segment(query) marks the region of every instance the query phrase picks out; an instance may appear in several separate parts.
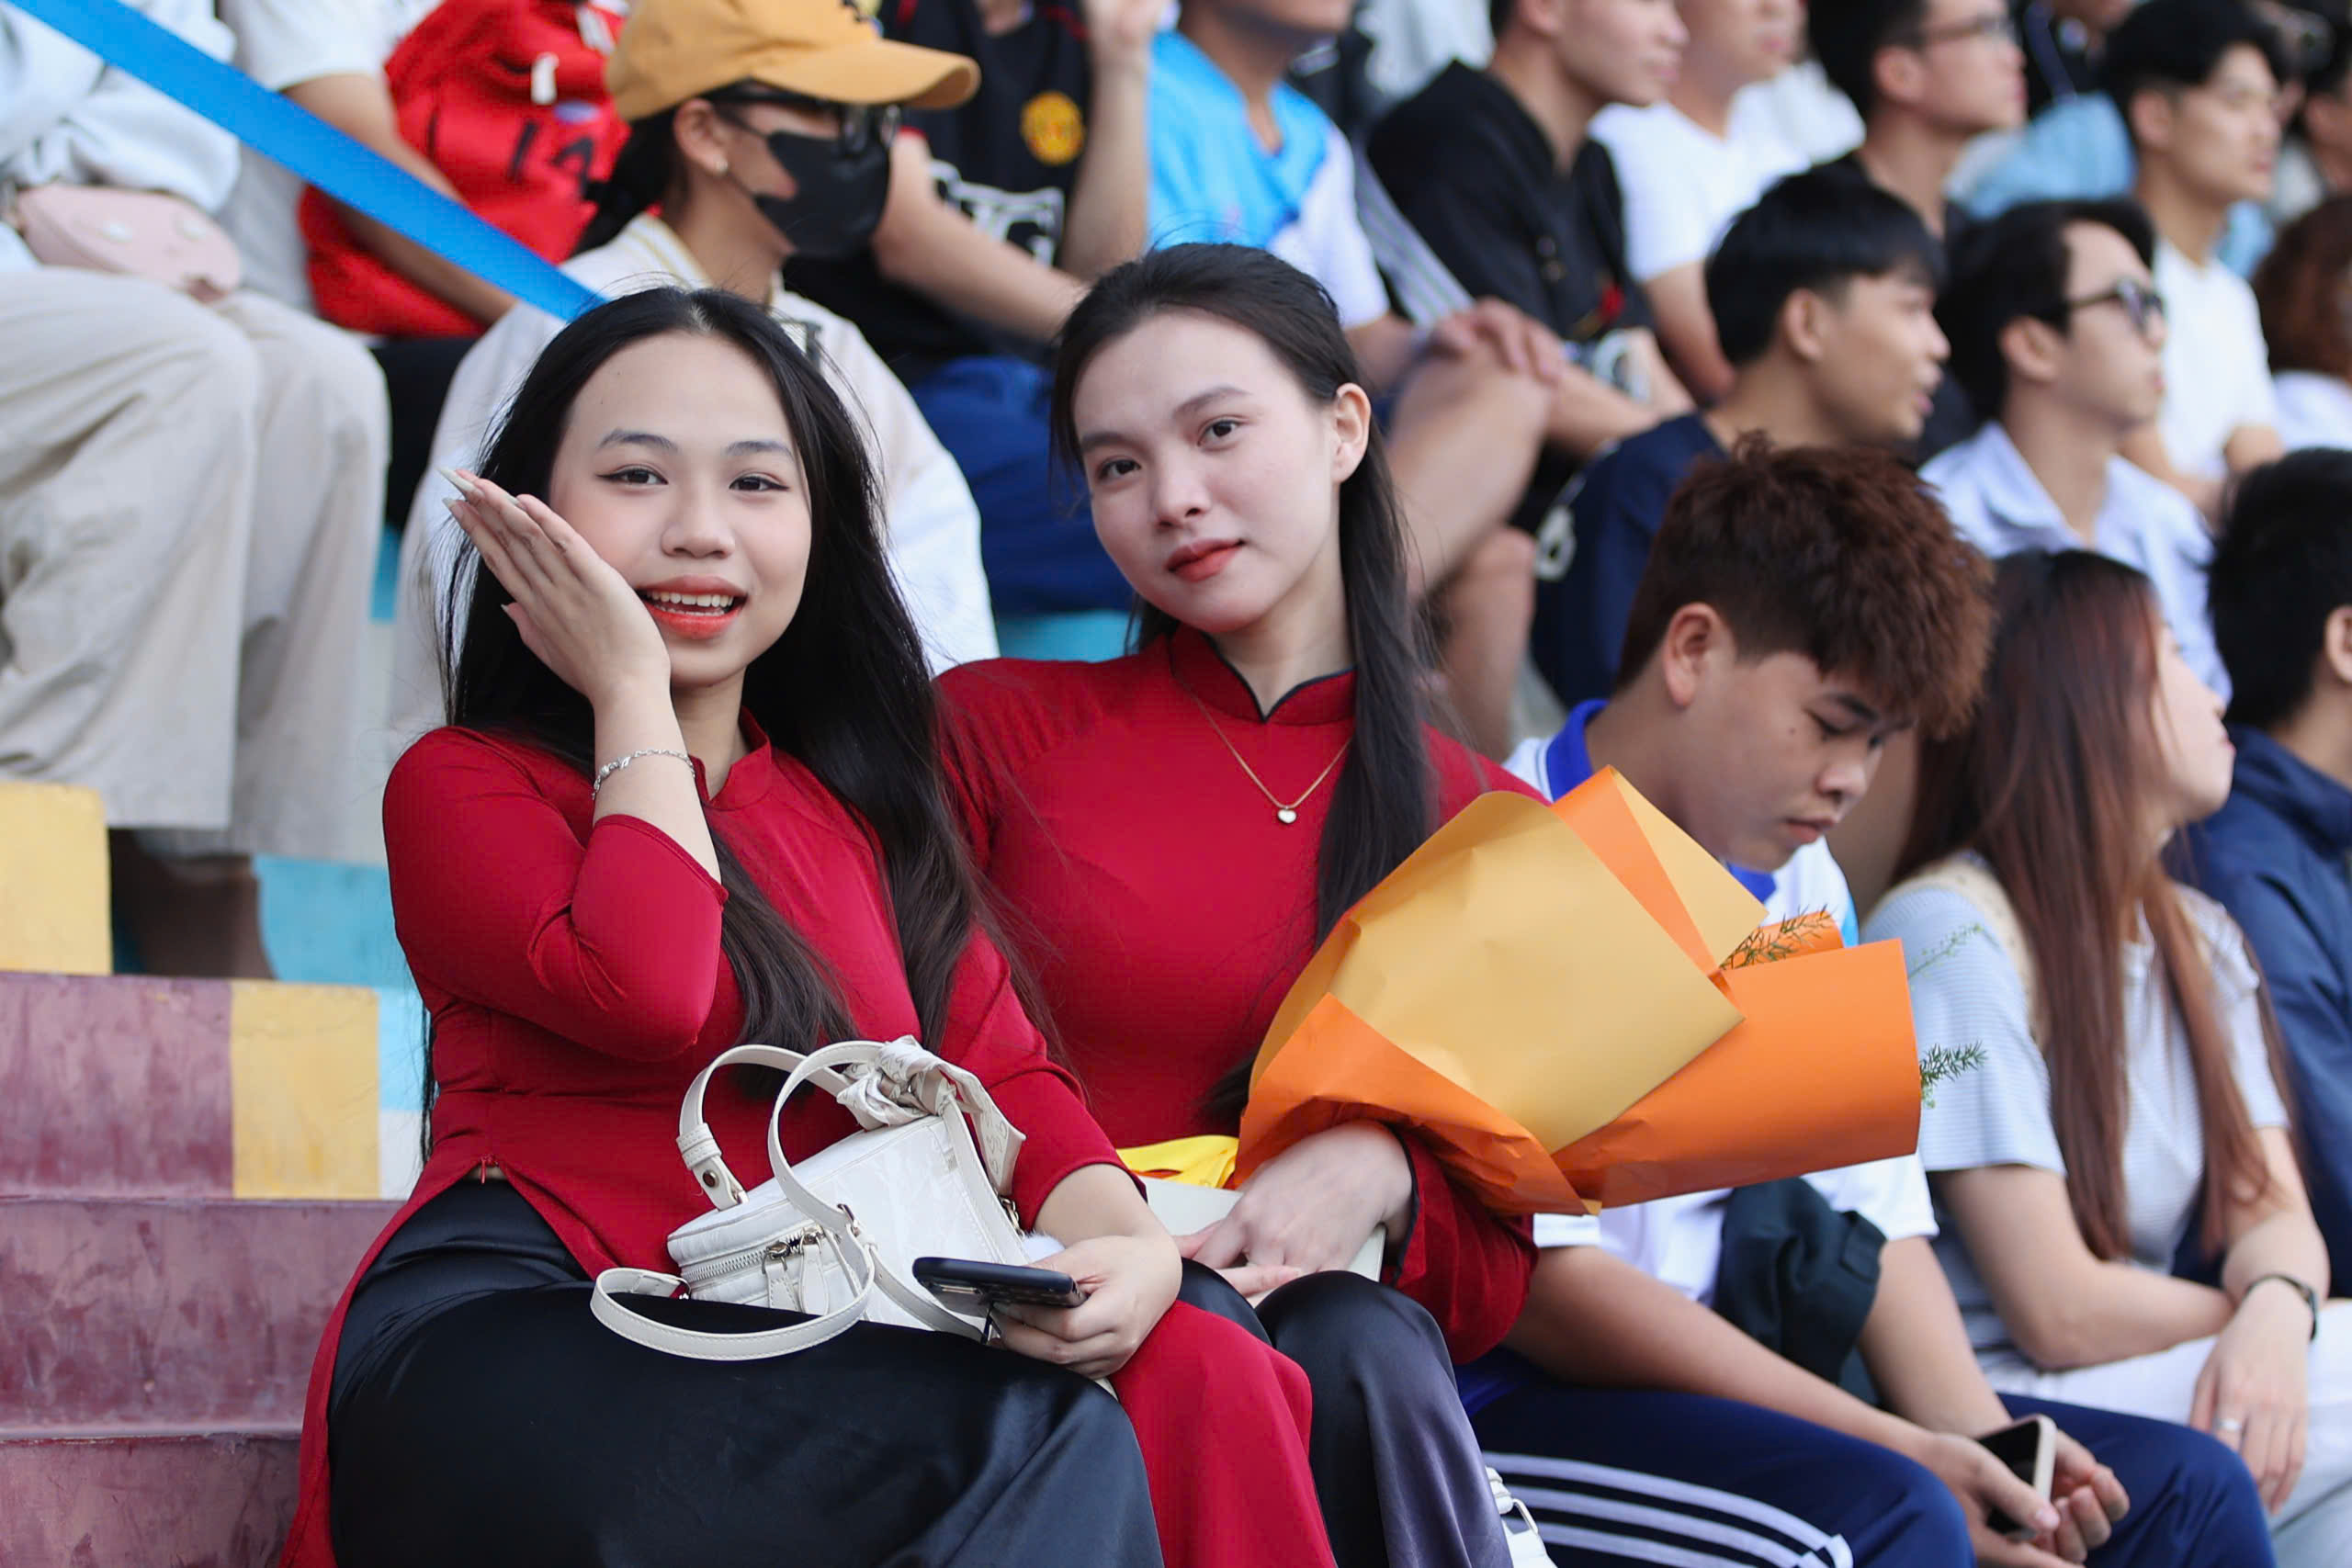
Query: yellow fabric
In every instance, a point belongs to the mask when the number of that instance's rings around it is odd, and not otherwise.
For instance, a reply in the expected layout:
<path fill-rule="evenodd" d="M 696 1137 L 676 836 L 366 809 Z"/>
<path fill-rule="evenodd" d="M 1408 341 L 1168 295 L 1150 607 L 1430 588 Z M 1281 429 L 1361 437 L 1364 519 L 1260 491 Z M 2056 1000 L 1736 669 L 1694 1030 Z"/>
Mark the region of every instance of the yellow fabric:
<path fill-rule="evenodd" d="M 1234 1137 L 1211 1134 L 1182 1138 L 1118 1150 L 1122 1161 L 1136 1176 L 1211 1188 L 1223 1188 L 1230 1184 L 1236 1167 L 1239 1141 Z"/>

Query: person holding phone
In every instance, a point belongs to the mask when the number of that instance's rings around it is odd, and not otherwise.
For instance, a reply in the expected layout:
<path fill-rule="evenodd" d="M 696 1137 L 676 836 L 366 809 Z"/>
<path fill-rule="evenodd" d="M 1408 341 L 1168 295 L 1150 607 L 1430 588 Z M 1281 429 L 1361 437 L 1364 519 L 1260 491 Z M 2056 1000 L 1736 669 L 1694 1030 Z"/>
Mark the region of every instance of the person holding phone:
<path fill-rule="evenodd" d="M 2188 1423 L 2239 1451 L 2262 1489 L 2281 1563 L 2296 1568 L 2342 1563 L 2352 1520 L 2352 1323 L 2328 1306 L 2328 1258 L 2307 1201 L 2273 1067 L 2259 976 L 2237 929 L 2217 903 L 2170 880 L 2160 855 L 2168 839 L 2218 807 L 2229 791 L 2233 756 L 2217 698 L 2190 671 L 2140 571 L 2087 551 L 2026 552 L 2001 562 L 1996 586 L 2000 625 L 1984 705 L 1969 731 L 1924 749 L 1921 798 L 1899 884 L 1868 921 L 1865 935 L 1905 942 L 1920 1042 L 1981 1048 L 1983 1063 L 1938 1087 L 1922 1118 L 1920 1145 L 1939 1214 L 1937 1247 L 1986 1378 L 2003 1392 Z M 2176 1261 L 2212 1260 L 2204 1280 Z"/>
<path fill-rule="evenodd" d="M 785 1520 L 795 1563 L 1329 1564 L 1306 1461 L 1306 1391 L 1296 1369 L 1227 1322 L 1176 1303 L 1181 1260 L 1023 1010 L 986 919 L 942 788 L 922 644 L 886 565 L 872 461 L 858 420 L 768 311 L 730 293 L 659 288 L 605 304 L 564 329 L 532 369 L 454 510 L 480 558 L 448 683 L 450 721 L 401 757 L 385 796 L 386 839 L 397 928 L 430 1011 L 431 1152 L 413 1194 L 364 1262 L 321 1346 L 306 1407 L 300 1507 L 287 1564 L 774 1564 Z M 905 1035 L 974 1073 L 1023 1136 L 1009 1194 L 1023 1224 L 1064 1240 L 1048 1263 L 1088 1292 L 1083 1306 L 1027 1312 L 1020 1355 L 870 1323 L 786 1358 L 714 1363 L 652 1352 L 607 1331 L 589 1313 L 590 1280 L 605 1267 L 664 1268 L 669 1233 L 707 1210 L 673 1143 L 681 1094 L 718 1051 L 748 1040 L 808 1051 L 838 1039 Z M 769 1099 L 720 1088 L 707 1113 L 722 1145 L 748 1152 L 768 1136 Z M 787 1154 L 803 1158 L 852 1129 L 838 1107 L 800 1100 L 779 1129 Z M 662 1300 L 648 1315 L 716 1331 L 775 1323 L 766 1309 Z"/>
<path fill-rule="evenodd" d="M 1331 298 L 1307 275 L 1253 247 L 1196 243 L 1159 251 L 1106 274 L 1069 317 L 1057 362 L 1053 425 L 1063 455 L 1080 464 L 1101 541 L 1143 601 L 1139 650 L 1106 664 L 982 661 L 941 677 L 952 776 L 977 861 L 1097 1115 L 1122 1147 L 1237 1131 L 1250 1064 L 1285 991 L 1340 915 L 1480 792 L 1522 786 L 1428 725 L 1424 661 L 1406 598 L 1405 540 L 1379 433 Z M 1495 1345 L 1519 1311 L 1532 1259 L 1527 1226 L 1487 1213 L 1410 1134 L 1361 1121 L 1308 1138 L 1256 1172 L 1227 1218 L 1179 1241 L 1193 1262 L 1185 1293 L 1267 1333 L 1314 1380 L 1314 1470 L 1336 1556 L 1342 1565 L 1499 1563 L 1509 1550 L 1450 1367 Z M 1344 1271 L 1374 1231 L 1385 1236 L 1384 1284 Z M 1008 1343 L 1031 1346 L 1023 1308 L 1008 1310 Z"/>
<path fill-rule="evenodd" d="M 2188 1564 L 2261 1568 L 2272 1561 L 2259 1497 L 2238 1458 L 2211 1438 L 2166 1422 L 2001 1395 L 1977 1365 L 1930 1239 L 1938 1230 L 1925 1169 L 1909 1156 L 1776 1181 L 1535 1220 L 1540 1256 L 1526 1308 L 1502 1350 L 1462 1372 L 1462 1392 L 1490 1461 L 1556 1539 L 1576 1532 L 1562 1568 L 1716 1556 L 1728 1519 L 1800 1563 L 1903 1564 L 1903 1568 L 2182 1568 Z M 1768 919 L 1827 917 L 1851 943 L 1860 922 L 1827 834 L 1880 787 L 1888 742 L 1911 729 L 1947 733 L 1969 722 L 1992 641 L 1984 566 L 1919 479 L 1892 454 L 1851 447 L 1776 446 L 1754 437 L 1695 470 L 1673 495 L 1632 604 L 1626 665 L 1611 696 L 1578 705 L 1556 735 L 1523 745 L 1511 765 L 1553 797 L 1613 768 L 1763 901 Z M 2048 1438 L 2015 1430 L 2018 1416 L 2047 1416 Z"/>

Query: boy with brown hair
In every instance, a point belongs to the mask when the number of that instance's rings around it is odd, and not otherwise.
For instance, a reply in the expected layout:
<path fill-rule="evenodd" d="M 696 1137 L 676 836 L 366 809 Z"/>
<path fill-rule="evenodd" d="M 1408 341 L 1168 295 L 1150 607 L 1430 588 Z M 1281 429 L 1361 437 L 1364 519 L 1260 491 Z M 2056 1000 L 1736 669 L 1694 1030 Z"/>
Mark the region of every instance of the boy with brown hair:
<path fill-rule="evenodd" d="M 1526 1308 L 1501 1351 L 1462 1371 L 1463 1393 L 1490 1463 L 1535 1511 L 1557 1562 L 1725 1561 L 1726 1528 L 1755 1542 L 1756 1561 L 2055 1566 L 2101 1548 L 2100 1564 L 2267 1562 L 2263 1511 L 2242 1463 L 2213 1439 L 2181 1427 L 1996 1395 L 1978 1369 L 1928 1239 L 1936 1229 L 1922 1168 L 1906 1156 L 1794 1179 L 1535 1222 L 1540 1256 Z M 1826 909 L 1853 939 L 1855 912 L 1823 836 L 1869 788 L 1884 739 L 1911 727 L 1948 733 L 1973 712 L 1990 642 L 1985 566 L 1894 456 L 1868 448 L 1777 448 L 1753 436 L 1695 469 L 1670 501 L 1633 605 L 1615 692 L 1577 706 L 1558 736 L 1522 747 L 1512 767 L 1553 797 L 1611 765 L 1758 894 L 1773 919 Z M 1974 1440 L 2030 1414 L 2051 1414 L 2062 1429 L 2052 1498 L 2044 1502 Z M 1987 1521 L 1995 1509 L 2028 1523 L 2034 1539 L 2007 1540 Z"/>

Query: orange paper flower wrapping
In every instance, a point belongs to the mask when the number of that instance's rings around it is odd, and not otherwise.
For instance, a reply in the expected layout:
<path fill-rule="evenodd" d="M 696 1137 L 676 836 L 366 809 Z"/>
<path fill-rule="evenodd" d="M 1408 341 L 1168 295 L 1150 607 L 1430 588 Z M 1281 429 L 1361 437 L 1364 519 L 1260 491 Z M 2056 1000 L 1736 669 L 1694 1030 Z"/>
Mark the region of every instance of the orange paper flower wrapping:
<path fill-rule="evenodd" d="M 1498 1213 L 1532 1213 L 1623 1204 L 1889 1157 L 1916 1149 L 1920 1089 L 1905 965 L 1896 942 L 1845 950 L 1826 919 L 1758 929 L 1764 909 L 1730 874 L 1611 771 L 1605 771 L 1550 807 L 1512 794 L 1485 795 L 1459 815 L 1344 917 L 1290 991 L 1260 1051 L 1240 1135 L 1239 1177 L 1305 1137 L 1346 1120 L 1373 1118 L 1411 1127 L 1464 1187 Z"/>

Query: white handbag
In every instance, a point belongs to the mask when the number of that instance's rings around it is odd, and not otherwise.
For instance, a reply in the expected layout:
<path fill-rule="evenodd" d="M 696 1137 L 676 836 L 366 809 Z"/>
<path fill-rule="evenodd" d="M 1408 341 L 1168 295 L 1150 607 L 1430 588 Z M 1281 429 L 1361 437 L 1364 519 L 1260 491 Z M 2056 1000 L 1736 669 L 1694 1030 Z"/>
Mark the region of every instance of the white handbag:
<path fill-rule="evenodd" d="M 591 1306 L 599 1322 L 635 1342 L 676 1355 L 716 1360 L 763 1359 L 820 1345 L 864 1319 L 983 1338 L 981 1324 L 951 1314 L 908 1277 L 912 1259 L 928 1255 L 1012 1264 L 1028 1260 L 1016 1216 L 1005 1196 L 1023 1136 L 1006 1120 L 976 1077 L 904 1038 L 886 1043 L 847 1041 L 807 1055 L 763 1044 L 741 1044 L 721 1054 L 693 1080 L 681 1107 L 679 1143 L 682 1156 L 715 1210 L 672 1233 L 667 1244 L 678 1275 L 621 1268 L 604 1270 L 595 1280 Z M 787 1071 L 768 1119 L 767 1149 L 774 1178 L 747 1193 L 729 1171 L 702 1115 L 706 1085 L 719 1068 L 746 1064 Z M 811 1314 L 807 1322 L 741 1334 L 699 1331 L 662 1324 L 621 1303 L 622 1295 L 670 1296 L 682 1289 L 691 1299 L 764 1305 Z M 778 1132 L 786 1104 L 804 1083 L 831 1093 L 862 1128 L 796 1165 L 784 1155 Z"/>

